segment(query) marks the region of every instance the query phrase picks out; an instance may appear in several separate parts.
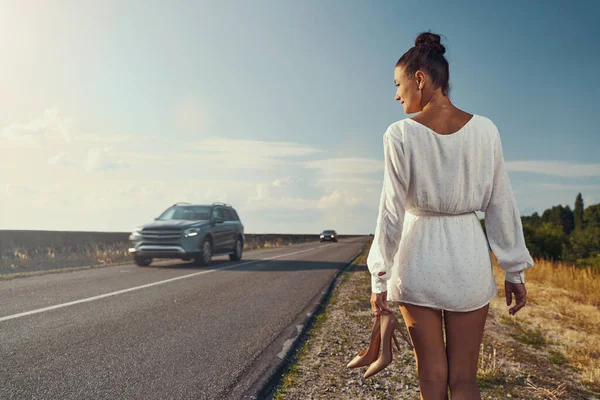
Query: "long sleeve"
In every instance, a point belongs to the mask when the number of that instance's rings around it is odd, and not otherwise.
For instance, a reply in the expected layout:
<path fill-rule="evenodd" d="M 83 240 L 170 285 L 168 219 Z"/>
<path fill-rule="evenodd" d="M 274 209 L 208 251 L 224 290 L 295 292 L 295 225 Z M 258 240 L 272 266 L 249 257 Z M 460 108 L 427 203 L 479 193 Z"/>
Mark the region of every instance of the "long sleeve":
<path fill-rule="evenodd" d="M 485 225 L 489 244 L 498 261 L 499 266 L 505 271 L 505 279 L 510 282 L 517 283 L 524 283 L 524 270 L 532 267 L 534 263 L 525 243 L 521 220 L 516 202 L 505 166 L 500 136 L 496 129 L 495 141 L 493 153 L 494 159 L 493 185 L 490 199 L 485 211 Z"/>
<path fill-rule="evenodd" d="M 409 174 L 402 141 L 391 125 L 383 136 L 384 156 L 384 176 L 375 233 L 367 259 L 367 265 L 372 277 L 372 290 L 375 294 L 387 291 L 387 282 L 391 277 L 391 269 L 401 238 L 405 212 L 404 205 L 407 191 Z"/>

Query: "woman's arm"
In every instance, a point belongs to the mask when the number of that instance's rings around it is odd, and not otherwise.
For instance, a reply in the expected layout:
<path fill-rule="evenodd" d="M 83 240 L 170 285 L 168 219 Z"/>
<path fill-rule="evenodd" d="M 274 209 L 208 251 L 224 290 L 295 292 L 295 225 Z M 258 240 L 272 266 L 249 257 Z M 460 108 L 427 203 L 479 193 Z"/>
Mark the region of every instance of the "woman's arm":
<path fill-rule="evenodd" d="M 376 228 L 373 241 L 367 259 L 367 265 L 372 277 L 372 293 L 381 293 L 387 291 L 387 282 L 391 276 L 391 269 L 401 238 L 405 212 L 404 204 L 406 196 L 408 183 L 408 164 L 405 156 L 401 134 L 391 125 L 383 136 L 384 158 L 384 176 Z"/>
<path fill-rule="evenodd" d="M 497 258 L 499 266 L 505 271 L 505 280 L 512 283 L 524 283 L 524 270 L 532 267 L 534 263 L 526 246 L 520 217 L 517 205 L 506 169 L 500 135 L 496 129 L 494 148 L 494 168 L 493 187 L 489 203 L 485 211 L 485 226 L 490 247 Z"/>

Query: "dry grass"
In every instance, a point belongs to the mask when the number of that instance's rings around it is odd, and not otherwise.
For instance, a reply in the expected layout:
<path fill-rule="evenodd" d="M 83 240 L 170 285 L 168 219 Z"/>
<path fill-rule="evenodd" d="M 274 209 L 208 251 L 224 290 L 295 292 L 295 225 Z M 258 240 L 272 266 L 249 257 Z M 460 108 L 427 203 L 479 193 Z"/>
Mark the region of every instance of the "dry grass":
<path fill-rule="evenodd" d="M 497 379 L 501 376 L 502 370 L 504 363 L 497 355 L 497 351 L 496 347 L 492 346 L 487 347 L 482 343 L 480 350 L 480 354 L 478 374 L 478 379 L 481 381 L 493 381 Z"/>
<path fill-rule="evenodd" d="M 244 250 L 256 250 L 276 248 L 298 244 L 302 243 L 315 242 L 315 239 L 309 238 L 305 240 L 296 239 L 292 240 L 286 240 L 279 238 L 268 240 L 263 240 L 255 238 L 251 238 L 246 241 L 244 246 Z"/>
<path fill-rule="evenodd" d="M 592 273 L 590 269 L 577 269 L 564 264 L 538 260 L 533 268 L 525 272 L 528 292 L 528 305 L 514 317 L 507 316 L 503 293 L 503 272 L 496 266 L 494 271 L 498 282 L 499 296 L 492 303 L 491 312 L 500 316 L 499 320 L 500 324 L 510 328 L 510 336 L 525 347 L 530 353 L 531 360 L 522 360 L 522 365 L 528 365 L 534 375 L 540 378 L 551 375 L 555 372 L 564 379 L 571 377 L 575 382 L 542 390 L 549 399 L 560 398 L 580 398 L 578 397 L 562 397 L 561 393 L 570 393 L 574 390 L 585 389 L 596 392 L 600 391 L 600 311 L 599 303 L 600 293 L 592 290 L 600 291 L 600 275 Z M 528 387 L 539 389 L 539 383 L 529 382 Z M 549 365 L 551 372 L 546 369 Z"/>
<path fill-rule="evenodd" d="M 552 400 L 556 400 L 566 398 L 563 396 L 567 395 L 566 384 L 559 384 L 556 388 L 552 389 L 548 389 L 541 387 L 536 386 L 529 378 L 526 382 L 527 386 L 539 395 L 540 395 L 544 398 Z"/>
<path fill-rule="evenodd" d="M 542 284 L 549 285 L 555 288 L 567 291 L 570 298 L 579 303 L 600 306 L 600 274 L 590 267 L 584 268 L 578 268 L 571 265 L 559 262 L 554 262 L 546 260 L 537 260 L 534 268 L 529 269 L 526 273 L 527 280 Z"/>
<path fill-rule="evenodd" d="M 13 249 L 9 251 L 4 251 L 0 258 L 0 274 L 5 273 L 14 273 L 44 270 L 59 267 L 72 267 L 88 265 L 109 265 L 122 262 L 130 259 L 127 245 L 122 243 L 106 244 L 89 243 L 85 245 L 73 246 L 49 247 L 43 247 L 32 249 Z"/>

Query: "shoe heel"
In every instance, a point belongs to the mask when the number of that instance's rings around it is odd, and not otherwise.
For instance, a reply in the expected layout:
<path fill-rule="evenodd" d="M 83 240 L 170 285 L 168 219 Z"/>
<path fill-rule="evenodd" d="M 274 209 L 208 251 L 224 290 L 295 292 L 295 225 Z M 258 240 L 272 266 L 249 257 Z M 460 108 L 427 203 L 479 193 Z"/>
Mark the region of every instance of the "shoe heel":
<path fill-rule="evenodd" d="M 392 335 L 393 340 L 398 351 L 400 351 L 400 346 L 397 338 L 395 332 L 393 332 Z"/>
<path fill-rule="evenodd" d="M 399 320 L 396 317 L 395 319 L 395 330 L 397 330 L 399 332 L 403 339 L 407 344 L 410 349 L 413 349 L 412 341 L 408 338 L 402 329 L 401 329 Z"/>

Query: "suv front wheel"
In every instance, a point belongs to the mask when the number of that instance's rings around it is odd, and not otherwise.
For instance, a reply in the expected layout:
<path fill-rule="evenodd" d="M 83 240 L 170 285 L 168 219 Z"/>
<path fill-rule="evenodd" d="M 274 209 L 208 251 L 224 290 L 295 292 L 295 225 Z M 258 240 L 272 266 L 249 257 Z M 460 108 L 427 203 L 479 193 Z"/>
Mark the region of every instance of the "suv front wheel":
<path fill-rule="evenodd" d="M 137 266 L 149 266 L 151 263 L 153 258 L 141 256 L 134 256 L 134 260 Z"/>
<path fill-rule="evenodd" d="M 209 239 L 205 239 L 202 244 L 201 249 L 200 256 L 194 259 L 194 264 L 200 266 L 205 266 L 209 264 L 211 260 L 212 256 L 212 244 L 210 240 Z"/>
<path fill-rule="evenodd" d="M 234 249 L 234 253 L 230 254 L 229 257 L 231 261 L 238 261 L 242 259 L 243 249 L 243 245 L 242 241 L 239 237 L 236 241 L 235 247 Z"/>

